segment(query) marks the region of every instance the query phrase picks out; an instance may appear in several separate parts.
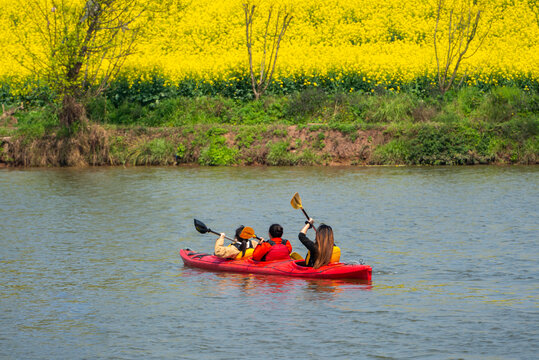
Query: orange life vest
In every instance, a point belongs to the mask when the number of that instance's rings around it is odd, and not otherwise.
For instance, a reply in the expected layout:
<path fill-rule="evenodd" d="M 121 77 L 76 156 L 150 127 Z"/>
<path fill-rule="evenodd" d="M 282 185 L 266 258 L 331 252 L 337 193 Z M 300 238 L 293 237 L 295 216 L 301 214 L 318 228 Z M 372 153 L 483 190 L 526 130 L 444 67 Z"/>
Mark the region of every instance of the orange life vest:
<path fill-rule="evenodd" d="M 272 239 L 271 239 L 267 241 L 271 245 L 271 249 L 262 257 L 261 261 L 267 261 L 285 259 L 290 259 L 289 253 L 290 254 L 288 247 L 286 245 L 288 240 L 282 238 L 280 244 Z"/>

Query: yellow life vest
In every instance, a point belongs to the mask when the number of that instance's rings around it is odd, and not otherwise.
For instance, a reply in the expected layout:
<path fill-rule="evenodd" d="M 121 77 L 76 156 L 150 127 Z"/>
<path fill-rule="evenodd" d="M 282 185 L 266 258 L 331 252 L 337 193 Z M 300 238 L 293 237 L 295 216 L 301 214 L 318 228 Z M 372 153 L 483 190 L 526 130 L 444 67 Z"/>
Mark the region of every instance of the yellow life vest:
<path fill-rule="evenodd" d="M 332 255 L 330 261 L 330 263 L 336 263 L 340 262 L 341 251 L 339 247 L 335 245 L 334 244 Z"/>
<path fill-rule="evenodd" d="M 333 248 L 332 255 L 330 261 L 330 263 L 336 263 L 340 262 L 341 251 L 339 247 L 336 245 L 334 245 Z M 309 250 L 305 258 L 305 263 L 308 264 L 309 262 L 310 256 L 310 252 Z"/>
<path fill-rule="evenodd" d="M 244 258 L 246 258 L 251 257 L 254 251 L 254 246 L 250 239 L 248 242 L 248 247 L 245 252 L 245 254 L 243 257 L 241 250 L 239 253 L 235 258 L 237 260 Z M 231 247 L 232 246 L 240 250 L 240 244 L 237 242 L 236 242 L 229 245 L 227 246 Z"/>
<path fill-rule="evenodd" d="M 252 257 L 253 251 L 254 253 L 254 248 L 248 248 L 247 250 L 246 248 L 245 254 L 246 255 L 242 256 L 242 252 L 240 251 L 236 257 L 235 259 L 239 260 L 240 259 L 245 258 Z"/>

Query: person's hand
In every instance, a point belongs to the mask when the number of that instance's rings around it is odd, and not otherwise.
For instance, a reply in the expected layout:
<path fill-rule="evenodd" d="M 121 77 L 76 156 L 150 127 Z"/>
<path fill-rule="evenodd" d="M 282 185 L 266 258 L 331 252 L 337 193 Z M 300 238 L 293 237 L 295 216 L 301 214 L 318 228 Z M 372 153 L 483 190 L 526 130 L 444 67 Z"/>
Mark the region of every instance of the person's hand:
<path fill-rule="evenodd" d="M 314 219 L 313 218 L 309 218 L 309 220 L 304 222 L 306 223 L 304 224 L 309 224 L 309 228 L 312 228 L 314 223 Z"/>
<path fill-rule="evenodd" d="M 261 243 L 265 241 L 266 240 L 262 237 L 260 237 L 259 242 Z"/>
<path fill-rule="evenodd" d="M 226 235 L 225 233 L 221 233 L 220 235 L 220 239 L 224 239 Z"/>

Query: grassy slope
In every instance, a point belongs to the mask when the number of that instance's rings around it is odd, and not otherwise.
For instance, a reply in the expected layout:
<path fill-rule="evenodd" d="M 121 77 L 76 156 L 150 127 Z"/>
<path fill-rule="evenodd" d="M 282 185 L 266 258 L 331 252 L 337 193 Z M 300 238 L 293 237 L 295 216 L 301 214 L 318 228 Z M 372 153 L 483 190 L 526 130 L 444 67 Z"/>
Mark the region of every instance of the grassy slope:
<path fill-rule="evenodd" d="M 60 128 L 52 108 L 36 108 L 17 112 L 14 117 L 2 117 L 0 121 L 0 163 L 11 165 L 40 166 L 77 165 L 167 165 L 175 163 L 194 163 L 204 165 L 241 165 L 262 164 L 266 165 L 405 164 L 450 164 L 513 163 L 534 164 L 539 161 L 539 96 L 516 88 L 498 87 L 485 94 L 476 88 L 470 87 L 448 95 L 443 99 L 432 97 L 421 98 L 409 93 L 368 95 L 356 93 L 329 94 L 313 89 L 287 96 L 270 96 L 258 102 L 234 100 L 220 97 L 172 98 L 143 106 L 135 103 L 125 103 L 114 106 L 104 99 L 94 99 L 87 107 L 89 125 L 71 135 Z"/>

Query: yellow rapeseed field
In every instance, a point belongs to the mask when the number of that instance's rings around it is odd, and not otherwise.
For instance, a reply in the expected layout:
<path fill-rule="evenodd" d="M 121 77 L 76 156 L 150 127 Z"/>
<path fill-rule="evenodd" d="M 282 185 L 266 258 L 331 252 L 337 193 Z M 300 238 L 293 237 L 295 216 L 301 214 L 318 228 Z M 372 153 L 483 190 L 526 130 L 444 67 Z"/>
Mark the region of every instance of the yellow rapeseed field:
<path fill-rule="evenodd" d="M 295 16 L 281 45 L 275 79 L 277 85 L 284 78 L 301 77 L 309 86 L 318 86 L 317 79 L 323 78 L 330 82 L 339 82 L 344 74 L 356 73 L 374 84 L 407 83 L 426 76 L 434 81 L 436 70 L 433 42 L 436 19 L 436 0 L 321 0 L 296 0 L 292 1 L 270 1 L 276 7 L 286 8 Z M 242 0 L 188 0 L 184 9 L 180 1 L 164 0 L 167 10 L 154 13 L 138 44 L 136 53 L 125 63 L 125 72 L 135 77 L 157 70 L 174 84 L 188 77 L 210 83 L 247 75 L 248 68 Z M 539 78 L 539 18 L 537 0 L 477 0 L 478 6 L 484 6 L 474 51 L 480 39 L 484 38 L 478 51 L 463 62 L 461 74 L 467 73 L 469 84 L 479 81 L 494 84 L 501 79 L 511 80 L 524 78 L 537 82 Z M 0 79 L 22 79 L 33 74 L 16 60 L 30 61 L 27 52 L 20 44 L 14 30 L 14 18 L 20 34 L 32 19 L 28 19 L 15 0 L 0 0 L 0 34 L 3 50 L 0 59 Z M 258 16 L 255 20 L 256 34 L 255 61 L 260 58 L 261 37 L 269 3 L 258 0 Z M 442 36 L 446 33 L 448 13 L 443 12 L 439 29 Z M 459 3 L 465 0 L 446 0 L 446 4 Z M 34 34 L 27 32 L 25 36 L 38 39 Z M 43 45 L 36 41 L 33 45 L 37 49 Z M 443 39 L 438 46 L 445 47 Z"/>

